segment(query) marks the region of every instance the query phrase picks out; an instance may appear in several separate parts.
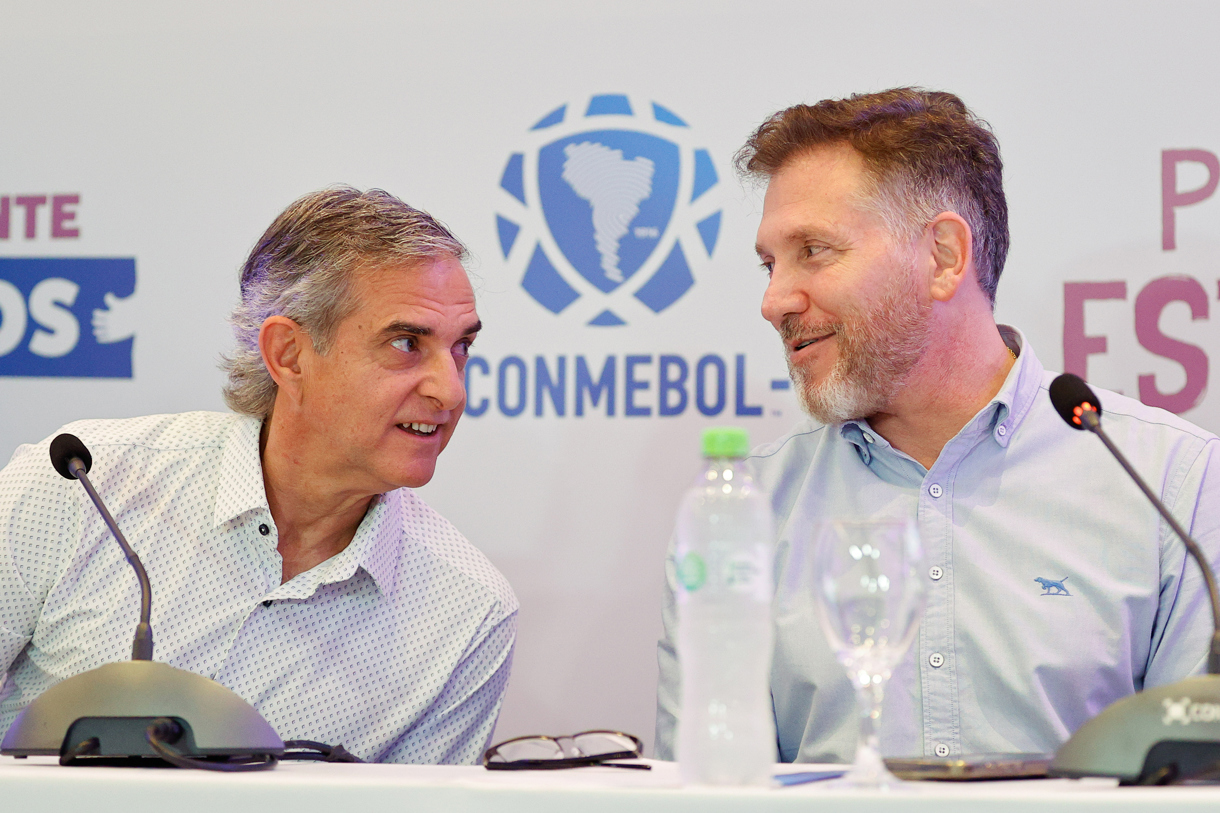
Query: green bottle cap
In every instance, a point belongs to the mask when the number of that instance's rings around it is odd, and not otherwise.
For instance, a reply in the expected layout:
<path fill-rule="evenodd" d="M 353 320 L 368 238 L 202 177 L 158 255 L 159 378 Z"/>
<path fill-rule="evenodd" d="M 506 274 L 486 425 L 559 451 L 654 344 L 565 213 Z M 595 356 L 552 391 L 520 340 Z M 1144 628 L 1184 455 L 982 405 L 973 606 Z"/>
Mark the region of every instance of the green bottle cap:
<path fill-rule="evenodd" d="M 737 427 L 714 427 L 703 430 L 702 441 L 703 457 L 708 458 L 743 458 L 749 454 L 749 444 L 748 433 L 745 429 Z"/>

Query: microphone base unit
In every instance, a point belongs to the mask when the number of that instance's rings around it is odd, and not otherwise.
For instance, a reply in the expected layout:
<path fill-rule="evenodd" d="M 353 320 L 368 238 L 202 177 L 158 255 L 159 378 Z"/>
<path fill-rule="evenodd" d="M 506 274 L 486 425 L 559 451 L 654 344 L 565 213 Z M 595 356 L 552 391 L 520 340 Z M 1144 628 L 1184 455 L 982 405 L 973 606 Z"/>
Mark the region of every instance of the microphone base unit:
<path fill-rule="evenodd" d="M 1050 775 L 1062 777 L 1114 777 L 1124 784 L 1168 784 L 1186 779 L 1207 777 L 1215 779 L 1220 772 L 1220 675 L 1209 674 L 1188 678 L 1169 685 L 1148 689 L 1114 703 L 1080 727 L 1056 753 L 1049 770 Z"/>
<path fill-rule="evenodd" d="M 209 678 L 159 662 L 139 660 L 108 664 L 67 679 L 44 691 L 16 718 L 0 745 L 0 754 L 17 757 L 38 756 L 59 756 L 64 764 L 135 764 L 161 758 L 145 734 L 158 721 L 173 734 L 173 751 L 187 758 L 253 758 L 273 761 L 284 753 L 284 743 L 268 722 L 237 694 Z"/>

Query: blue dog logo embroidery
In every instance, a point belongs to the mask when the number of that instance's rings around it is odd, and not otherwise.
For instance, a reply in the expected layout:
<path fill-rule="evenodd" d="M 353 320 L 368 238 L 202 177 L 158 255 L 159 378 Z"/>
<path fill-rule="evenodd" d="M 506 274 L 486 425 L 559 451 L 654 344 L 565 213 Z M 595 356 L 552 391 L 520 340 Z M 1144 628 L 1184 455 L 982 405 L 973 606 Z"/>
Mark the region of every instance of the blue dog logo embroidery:
<path fill-rule="evenodd" d="M 1071 594 L 1066 588 L 1064 584 L 1068 577 L 1066 576 L 1057 581 L 1039 577 L 1033 579 L 1036 583 L 1040 584 L 1044 591 L 1041 595 L 1045 596 L 1050 595 L 1061 595 L 1070 596 Z"/>

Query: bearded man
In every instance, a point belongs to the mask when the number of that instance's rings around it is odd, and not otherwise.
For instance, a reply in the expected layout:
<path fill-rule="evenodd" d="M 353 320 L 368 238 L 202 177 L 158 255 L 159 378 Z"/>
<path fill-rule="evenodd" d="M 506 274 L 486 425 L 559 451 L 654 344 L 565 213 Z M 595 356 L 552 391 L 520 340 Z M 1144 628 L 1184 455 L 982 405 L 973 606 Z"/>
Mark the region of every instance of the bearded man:
<path fill-rule="evenodd" d="M 756 248 L 769 277 L 761 313 L 779 331 L 802 405 L 812 418 L 752 456 L 758 478 L 772 495 L 778 530 L 777 583 L 788 584 L 793 549 L 813 544 L 816 528 L 829 519 L 905 515 L 917 521 L 925 555 L 926 607 L 916 640 L 890 681 L 880 722 L 882 754 L 931 756 L 1054 751 L 1079 726 L 1121 697 L 1203 670 L 1212 623 L 1199 571 L 1178 541 L 1097 440 L 1068 428 L 1054 411 L 1045 391 L 1052 380 L 1019 330 L 993 321 L 994 298 L 1009 242 L 999 146 L 990 129 L 951 94 L 905 88 L 788 108 L 761 125 L 737 157 L 741 171 L 768 184 Z M 785 761 L 851 761 L 859 729 L 854 691 L 818 626 L 807 594 L 778 616 L 771 686 L 780 758 Z M 1220 545 L 1220 474 L 1215 436 L 1156 408 L 1102 390 L 1107 430 L 1214 562 Z M 672 551 L 659 660 L 657 754 L 673 759 L 680 704 Z M 1064 591 L 1041 589 L 1038 579 L 1062 583 Z"/>

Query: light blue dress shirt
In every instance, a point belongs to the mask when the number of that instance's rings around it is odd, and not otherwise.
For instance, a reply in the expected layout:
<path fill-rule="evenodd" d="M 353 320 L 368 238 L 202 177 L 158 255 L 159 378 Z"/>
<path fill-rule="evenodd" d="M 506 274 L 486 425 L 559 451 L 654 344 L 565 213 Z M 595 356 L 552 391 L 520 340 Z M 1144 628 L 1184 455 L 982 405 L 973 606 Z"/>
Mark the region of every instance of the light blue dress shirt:
<path fill-rule="evenodd" d="M 1046 372 L 1018 330 L 1000 326 L 1005 342 L 1020 355 L 998 394 L 947 444 L 930 470 L 891 446 L 863 420 L 825 426 L 808 421 L 752 456 L 758 480 L 771 493 L 777 522 L 776 584 L 788 583 L 792 547 L 809 542 L 820 521 L 900 513 L 917 518 L 925 554 L 926 609 L 915 642 L 888 684 L 880 727 L 882 754 L 939 756 L 1011 752 L 1053 752 L 1077 728 L 1114 701 L 1150 686 L 1165 684 L 1202 670 L 1212 628 L 1203 579 L 1181 543 L 1094 435 L 1067 427 L 1051 405 L 1046 391 L 1055 374 Z M 852 761 L 859 727 L 854 692 L 817 624 L 811 595 L 788 596 L 778 609 L 771 689 L 782 761 Z M 1220 542 L 1220 457 L 1217 437 L 1171 414 L 1114 393 L 1099 390 L 1104 428 L 1216 565 Z M 681 686 L 676 642 L 675 580 L 671 549 L 663 614 L 666 634 L 660 643 L 656 755 L 674 759 Z M 1064 591 L 1044 589 L 1038 578 L 1063 583 Z"/>

